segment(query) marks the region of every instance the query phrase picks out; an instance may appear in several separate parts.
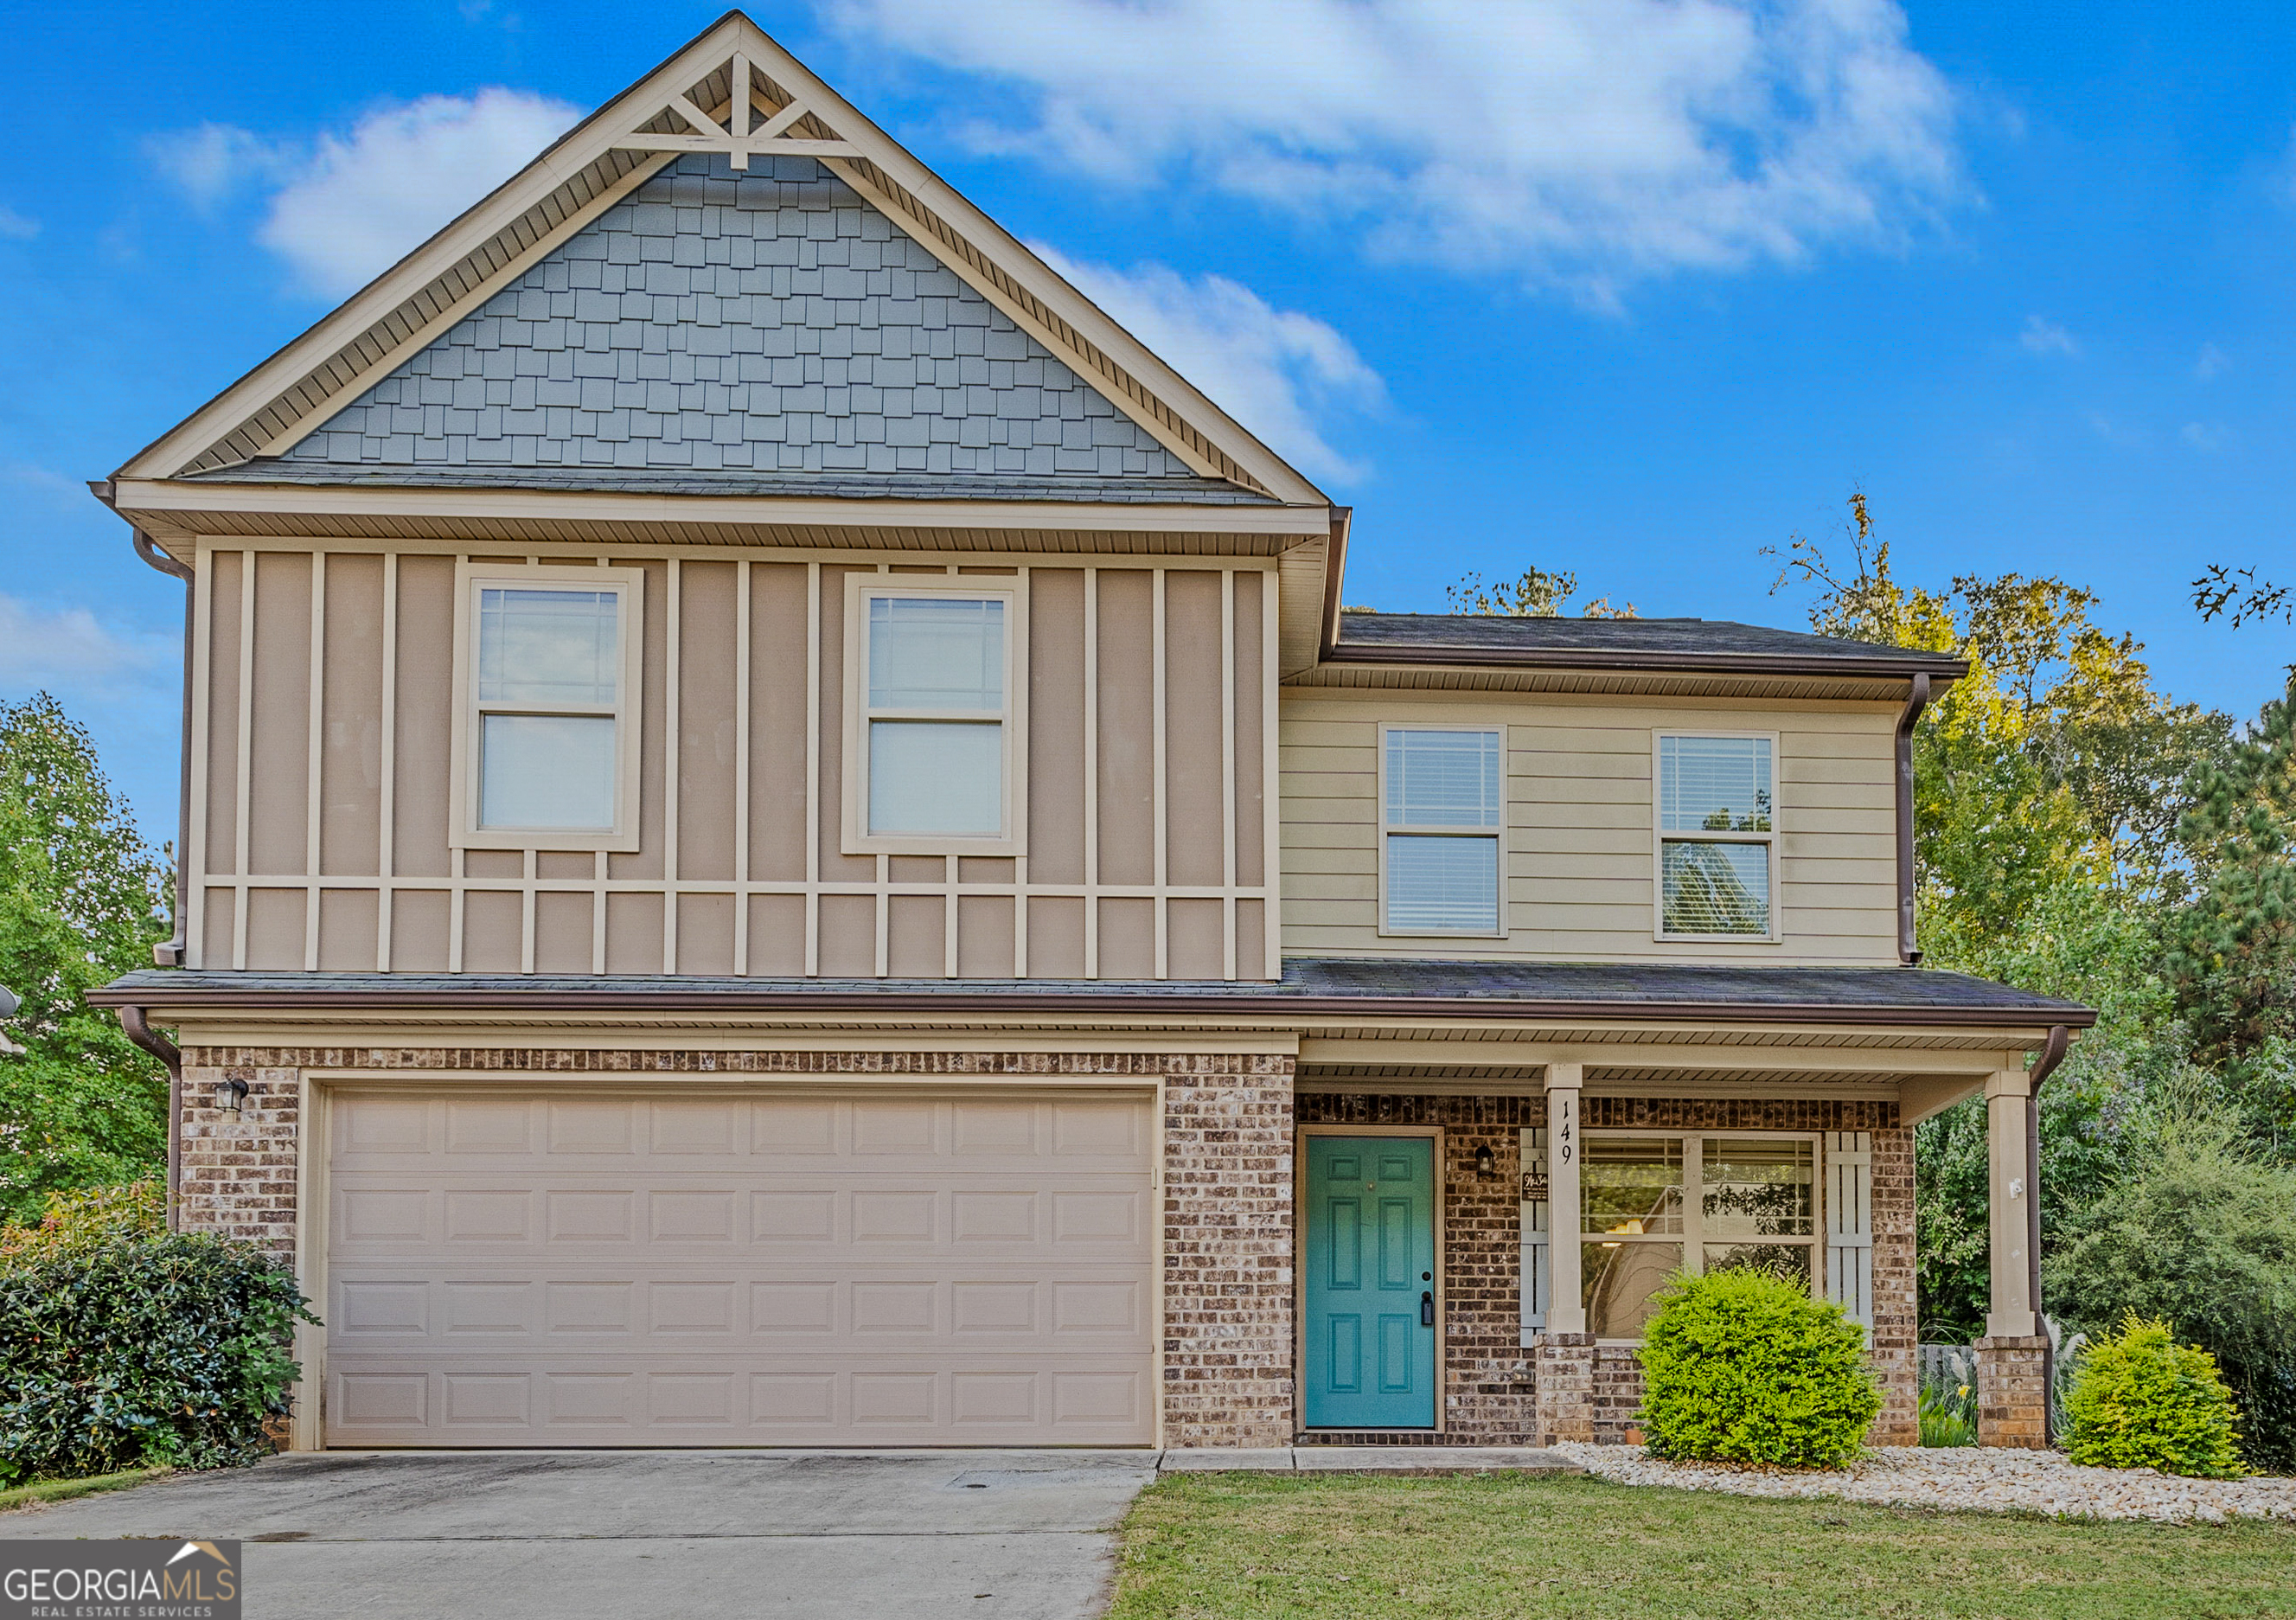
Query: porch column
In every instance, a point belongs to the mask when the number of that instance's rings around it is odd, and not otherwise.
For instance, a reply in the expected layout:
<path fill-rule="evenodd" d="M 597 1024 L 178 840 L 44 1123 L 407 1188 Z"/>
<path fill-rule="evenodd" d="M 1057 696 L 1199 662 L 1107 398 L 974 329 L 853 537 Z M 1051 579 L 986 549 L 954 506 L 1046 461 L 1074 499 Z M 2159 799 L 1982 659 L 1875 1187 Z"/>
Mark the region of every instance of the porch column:
<path fill-rule="evenodd" d="M 2038 1189 L 2030 1185 L 2030 1079 L 2020 1055 L 2014 1065 L 1998 1069 L 1987 1083 L 1990 1260 L 1990 1287 L 1985 1336 L 1975 1344 L 1980 1445 L 2037 1449 L 2046 1447 L 2046 1344 L 2036 1315 L 2030 1284 L 2032 1214 Z"/>
<path fill-rule="evenodd" d="M 1536 1337 L 1534 1352 L 1534 1427 L 1539 1444 L 1594 1440 L 1595 1341 L 1586 1329 L 1580 1265 L 1580 1167 L 1583 1147 L 1579 1106 L 1583 1068 L 1579 1063 L 1548 1063 L 1546 1087 L 1549 1229 L 1549 1293 L 1546 1330 Z"/>
<path fill-rule="evenodd" d="M 1547 1117 L 1550 1280 L 1547 1320 L 1548 1333 L 1581 1334 L 1587 1331 L 1581 1276 L 1581 1246 L 1579 1242 L 1581 1138 L 1579 1107 L 1583 1065 L 1576 1062 L 1550 1064 L 1546 1069 L 1546 1093 Z"/>

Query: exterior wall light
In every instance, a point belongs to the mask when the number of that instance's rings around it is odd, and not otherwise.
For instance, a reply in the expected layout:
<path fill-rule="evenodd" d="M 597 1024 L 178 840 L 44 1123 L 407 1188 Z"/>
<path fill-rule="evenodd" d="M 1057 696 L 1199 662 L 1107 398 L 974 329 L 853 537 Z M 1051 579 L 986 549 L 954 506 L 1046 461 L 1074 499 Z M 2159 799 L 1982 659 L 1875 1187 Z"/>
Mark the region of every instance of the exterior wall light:
<path fill-rule="evenodd" d="M 215 1106 L 222 1112 L 235 1116 L 241 1114 L 250 1089 L 245 1081 L 235 1078 L 226 1078 L 217 1084 L 214 1094 Z"/>
<path fill-rule="evenodd" d="M 1496 1169 L 1496 1158 L 1490 1145 L 1483 1144 L 1477 1147 L 1474 1156 L 1474 1166 L 1478 1177 L 1488 1177 L 1494 1175 Z"/>

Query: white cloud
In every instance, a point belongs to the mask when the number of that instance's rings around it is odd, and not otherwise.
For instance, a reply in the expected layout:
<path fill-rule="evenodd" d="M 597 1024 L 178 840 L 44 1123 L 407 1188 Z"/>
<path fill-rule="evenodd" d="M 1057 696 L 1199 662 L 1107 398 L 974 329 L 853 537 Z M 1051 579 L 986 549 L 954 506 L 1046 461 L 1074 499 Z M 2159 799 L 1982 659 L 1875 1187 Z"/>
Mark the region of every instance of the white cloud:
<path fill-rule="evenodd" d="M 4 205 L 0 205 L 0 238 L 13 240 L 29 240 L 37 235 L 41 227 L 37 220 L 20 213 Z"/>
<path fill-rule="evenodd" d="M 974 144 L 1136 181 L 1168 171 L 1301 216 L 1363 227 L 1372 251 L 1390 258 L 1529 272 L 1602 292 L 1638 274 L 1794 260 L 1831 242 L 1897 239 L 1962 192 L 1952 90 L 1909 43 L 1896 0 L 826 0 L 826 15 L 848 34 L 1017 88 L 1028 111 L 1016 121 L 976 120 L 965 131 Z"/>
<path fill-rule="evenodd" d="M 146 157 L 199 209 L 209 209 L 252 185 L 282 179 L 295 169 L 299 155 L 291 144 L 268 141 L 243 128 L 209 122 L 189 130 L 166 132 L 146 137 L 143 144 Z"/>
<path fill-rule="evenodd" d="M 2188 422 L 2180 429 L 2180 437 L 2188 447 L 2208 454 L 2216 454 L 2229 448 L 2233 440 L 2231 431 L 2221 424 Z"/>
<path fill-rule="evenodd" d="M 324 132 L 308 146 L 267 139 L 243 129 L 212 124 L 148 141 L 150 157 L 196 205 L 207 208 L 251 185 L 274 188 L 258 238 L 290 263 L 310 291 L 336 298 L 357 290 L 532 160 L 581 116 L 579 109 L 551 97 L 496 86 L 467 97 L 433 95 L 368 111 L 345 136 Z"/>
<path fill-rule="evenodd" d="M 2038 355 L 2053 353 L 2076 357 L 2080 351 L 2078 343 L 2065 328 L 2038 315 L 2030 315 L 2019 333 L 2019 342 L 2029 352 Z"/>
<path fill-rule="evenodd" d="M 62 695 L 119 695 L 132 687 L 163 694 L 178 679 L 179 645 L 176 637 L 108 627 L 84 607 L 42 608 L 0 592 L 0 688 L 21 693 L 42 688 Z"/>
<path fill-rule="evenodd" d="M 2219 348 L 2212 342 L 2204 342 L 2195 361 L 2194 374 L 2196 379 L 2203 382 L 2211 380 L 2224 371 L 2229 365 L 2228 358 Z"/>
<path fill-rule="evenodd" d="M 1309 476 L 1350 482 L 1368 471 L 1332 447 L 1318 422 L 1376 407 L 1385 399 L 1383 384 L 1344 336 L 1325 322 L 1300 312 L 1275 308 L 1251 290 L 1226 277 L 1210 274 L 1193 281 L 1160 263 L 1135 265 L 1129 271 L 1071 259 L 1043 243 L 1030 243 L 1034 251 L 1242 424 Z"/>

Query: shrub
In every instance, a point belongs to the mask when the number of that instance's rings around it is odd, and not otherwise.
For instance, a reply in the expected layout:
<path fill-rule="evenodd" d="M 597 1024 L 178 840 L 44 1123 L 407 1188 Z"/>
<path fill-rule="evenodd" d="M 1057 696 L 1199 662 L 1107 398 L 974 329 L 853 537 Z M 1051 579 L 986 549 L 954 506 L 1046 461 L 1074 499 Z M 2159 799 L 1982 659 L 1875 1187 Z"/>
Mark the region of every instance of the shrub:
<path fill-rule="evenodd" d="M 2196 1347 L 2177 1345 L 2166 1320 L 2142 1320 L 2131 1313 L 2118 1336 L 2095 1340 L 2086 1350 L 2066 1404 L 2070 1425 L 2065 1450 L 2076 1463 L 2112 1468 L 2151 1467 L 2169 1474 L 2221 1478 L 2241 1475 L 2234 1402 L 2210 1355 Z"/>
<path fill-rule="evenodd" d="M 1917 1410 L 1920 1444 L 1924 1447 L 1970 1447 L 1977 1444 L 1976 1408 L 1972 1390 L 1967 1385 L 1943 1386 L 1925 1384 L 1920 1389 Z"/>
<path fill-rule="evenodd" d="M 48 1193 L 45 1217 L 37 1226 L 0 1226 L 0 1264 L 9 1264 L 32 1256 L 86 1249 L 114 1240 L 156 1237 L 167 1230 L 167 1203 L 164 1187 L 148 1180 L 120 1186 L 84 1188 Z"/>
<path fill-rule="evenodd" d="M 2296 1168 L 2268 1162 L 2240 1141 L 2223 1117 L 2193 1114 L 2167 1120 L 2130 1177 L 2067 1223 L 2047 1258 L 2047 1294 L 2054 1308 L 2093 1329 L 2135 1317 L 2167 1320 L 2212 1356 L 2240 1403 L 2250 1461 L 2276 1469 L 2296 1468 Z"/>
<path fill-rule="evenodd" d="M 1762 1271 L 1728 1270 L 1695 1277 L 1678 1275 L 1663 1293 L 1639 1353 L 1646 1384 L 1641 1421 L 1654 1455 L 1795 1467 L 1837 1467 L 1854 1457 L 1882 1402 L 1879 1386 L 1864 1362 L 1864 1331 L 1836 1304 L 1812 1299 L 1807 1289 Z"/>
<path fill-rule="evenodd" d="M 286 1352 L 295 1320 L 314 1321 L 288 1268 L 252 1246 L 209 1235 L 130 1229 L 104 1238 L 68 1217 L 40 1229 L 48 1235 L 0 1258 L 0 1485 L 37 1478 L 96 1475 L 139 1466 L 214 1467 L 252 1460 L 265 1451 L 264 1420 L 286 1414 L 298 1367 Z"/>

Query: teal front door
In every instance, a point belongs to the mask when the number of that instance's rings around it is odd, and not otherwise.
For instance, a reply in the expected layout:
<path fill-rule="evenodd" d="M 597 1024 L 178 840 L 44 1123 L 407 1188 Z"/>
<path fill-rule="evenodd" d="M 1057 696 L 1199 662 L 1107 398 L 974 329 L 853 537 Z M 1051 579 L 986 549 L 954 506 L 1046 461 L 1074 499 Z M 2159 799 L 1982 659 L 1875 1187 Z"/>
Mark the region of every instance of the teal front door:
<path fill-rule="evenodd" d="M 1305 1307 L 1305 1425 L 1319 1428 L 1433 1428 L 1436 1411 L 1434 1141 L 1425 1137 L 1310 1136 L 1306 1139 Z"/>

